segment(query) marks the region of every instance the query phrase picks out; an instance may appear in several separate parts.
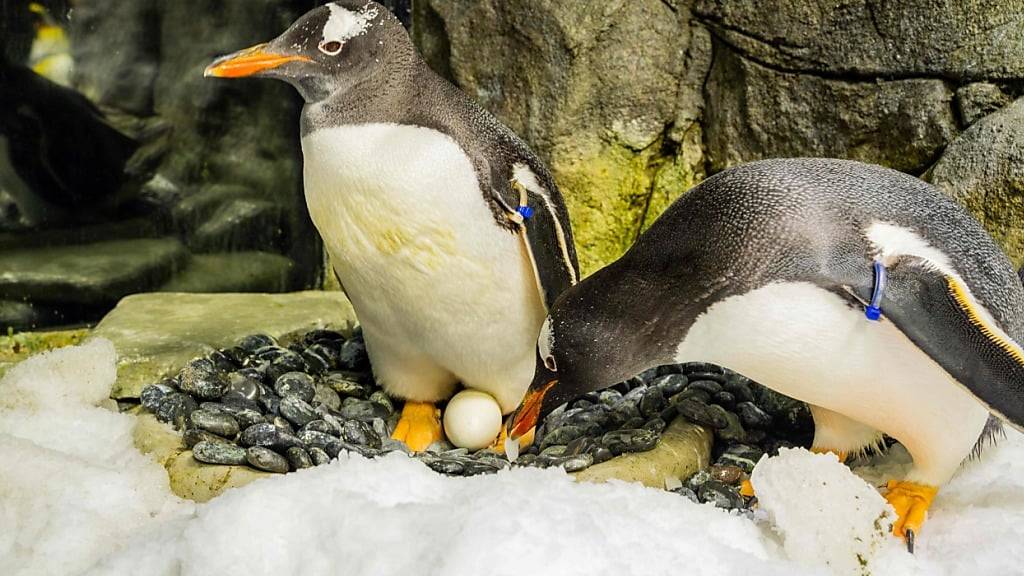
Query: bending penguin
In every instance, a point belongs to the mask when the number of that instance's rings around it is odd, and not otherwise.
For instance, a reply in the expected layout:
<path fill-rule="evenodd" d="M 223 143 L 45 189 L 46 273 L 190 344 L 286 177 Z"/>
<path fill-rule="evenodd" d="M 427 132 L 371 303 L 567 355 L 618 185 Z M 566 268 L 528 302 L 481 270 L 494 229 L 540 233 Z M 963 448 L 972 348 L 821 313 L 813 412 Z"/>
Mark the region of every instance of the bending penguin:
<path fill-rule="evenodd" d="M 301 121 L 305 195 L 309 212 L 361 323 L 375 374 L 387 392 L 407 400 L 394 436 L 418 452 L 443 437 L 436 403 L 451 397 L 458 383 L 493 395 L 504 413 L 513 412 L 534 375 L 537 337 L 549 303 L 577 279 L 578 268 L 567 212 L 552 177 L 524 142 L 454 86 L 429 70 L 398 20 L 379 4 L 363 0 L 347 0 L 326 4 L 305 14 L 277 39 L 218 59 L 206 69 L 206 76 L 231 78 L 253 76 L 280 79 L 294 86 L 305 100 Z"/>
<path fill-rule="evenodd" d="M 783 159 L 748 163 L 712 176 L 675 202 L 621 259 L 566 291 L 552 307 L 537 344 L 543 362 L 520 409 L 508 424 L 509 441 L 515 441 L 555 407 L 586 392 L 607 387 L 653 366 L 686 361 L 706 361 L 726 366 L 777 391 L 808 403 L 816 425 L 812 450 L 849 454 L 873 445 L 883 433 L 901 441 L 914 459 L 907 477 L 890 481 L 886 497 L 900 516 L 893 531 L 912 542 L 938 489 L 1004 420 L 1020 429 L 1024 421 L 1024 290 L 1007 257 L 968 213 L 927 183 L 892 170 L 850 161 L 823 159 Z"/>

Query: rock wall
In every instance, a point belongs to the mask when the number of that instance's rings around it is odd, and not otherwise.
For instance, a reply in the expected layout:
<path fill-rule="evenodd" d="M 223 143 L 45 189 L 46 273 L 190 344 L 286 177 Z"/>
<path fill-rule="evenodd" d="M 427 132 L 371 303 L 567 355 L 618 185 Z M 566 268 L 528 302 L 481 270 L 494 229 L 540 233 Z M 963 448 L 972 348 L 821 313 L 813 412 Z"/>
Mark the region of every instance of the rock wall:
<path fill-rule="evenodd" d="M 909 0 L 897 3 L 878 0 L 638 0 L 595 3 L 546 0 L 420 0 L 414 4 L 414 31 L 420 49 L 434 68 L 458 84 L 530 142 L 548 162 L 567 199 L 573 218 L 583 267 L 587 273 L 618 256 L 666 205 L 704 176 L 741 162 L 779 156 L 835 156 L 876 163 L 927 178 L 966 204 L 1006 248 L 1017 265 L 1024 263 L 1024 195 L 1020 177 L 1024 121 L 1014 100 L 1024 94 L 1024 1 Z"/>

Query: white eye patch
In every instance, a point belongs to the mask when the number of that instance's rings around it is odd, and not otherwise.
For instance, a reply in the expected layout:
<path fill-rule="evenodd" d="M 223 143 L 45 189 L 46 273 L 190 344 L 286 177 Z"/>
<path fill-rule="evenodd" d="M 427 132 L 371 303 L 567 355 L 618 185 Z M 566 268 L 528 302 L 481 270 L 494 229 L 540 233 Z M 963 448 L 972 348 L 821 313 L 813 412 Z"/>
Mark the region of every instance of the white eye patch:
<path fill-rule="evenodd" d="M 538 340 L 538 352 L 544 363 L 547 368 L 552 371 L 557 371 L 556 363 L 552 354 L 552 350 L 554 343 L 554 337 L 550 325 L 551 320 L 549 316 L 543 323 Z"/>
<path fill-rule="evenodd" d="M 332 56 L 336 55 L 341 52 L 343 46 L 342 42 L 335 40 L 326 40 L 319 43 L 318 49 L 325 54 Z"/>

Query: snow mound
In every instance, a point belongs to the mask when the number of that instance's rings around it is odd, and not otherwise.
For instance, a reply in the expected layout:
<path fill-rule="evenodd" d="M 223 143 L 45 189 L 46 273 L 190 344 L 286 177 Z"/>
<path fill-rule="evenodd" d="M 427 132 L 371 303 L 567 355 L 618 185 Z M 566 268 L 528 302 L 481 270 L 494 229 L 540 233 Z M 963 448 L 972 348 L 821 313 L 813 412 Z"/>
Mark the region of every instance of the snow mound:
<path fill-rule="evenodd" d="M 82 346 L 41 354 L 15 366 L 0 382 L 0 498 L 0 564 L 5 574 L 76 574 L 116 548 L 138 528 L 192 507 L 170 494 L 166 474 L 160 466 L 137 451 L 132 442 L 133 417 L 94 406 L 107 397 L 116 374 L 114 347 L 108 340 L 94 340 Z"/>
<path fill-rule="evenodd" d="M 891 525 L 896 517 L 891 507 L 877 490 L 856 476 L 833 454 L 815 454 L 803 449 L 781 449 L 777 457 L 763 460 L 755 469 L 751 479 L 761 506 L 773 523 L 776 531 L 782 536 L 786 553 L 791 559 L 808 566 L 826 565 L 839 574 L 870 574 L 869 565 L 880 549 L 897 543 L 890 535 Z"/>
<path fill-rule="evenodd" d="M 254 482 L 199 506 L 171 494 L 164 470 L 132 446 L 133 417 L 98 407 L 114 380 L 115 355 L 109 342 L 97 340 L 27 360 L 0 381 L 0 570 L 5 575 L 150 575 L 155 576 L 331 574 L 362 575 L 640 575 L 679 574 L 744 576 L 858 574 L 877 576 L 1021 574 L 1024 560 L 1024 437 L 1016 432 L 977 463 L 971 464 L 940 494 L 919 539 L 917 556 L 908 555 L 896 539 L 886 538 L 885 500 L 833 458 L 793 450 L 759 464 L 753 478 L 763 506 L 756 520 L 692 502 L 673 493 L 622 483 L 578 484 L 560 470 L 515 469 L 489 476 L 450 478 L 437 475 L 418 462 L 397 453 L 372 461 L 353 455 L 324 466 Z M 898 476 L 907 456 L 897 450 L 896 457 L 857 471 L 863 476 Z"/>

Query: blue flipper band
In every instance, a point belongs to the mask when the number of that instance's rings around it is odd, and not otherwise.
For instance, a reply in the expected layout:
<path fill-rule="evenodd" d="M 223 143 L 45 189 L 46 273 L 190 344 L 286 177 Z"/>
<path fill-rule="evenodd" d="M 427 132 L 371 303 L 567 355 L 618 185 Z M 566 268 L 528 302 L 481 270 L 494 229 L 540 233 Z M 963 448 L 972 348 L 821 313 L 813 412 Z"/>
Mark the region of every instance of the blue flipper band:
<path fill-rule="evenodd" d="M 528 220 L 533 215 L 534 211 L 531 207 L 526 205 L 522 205 L 517 208 L 517 212 L 522 216 L 524 220 Z"/>
<path fill-rule="evenodd" d="M 874 274 L 874 285 L 871 300 L 865 311 L 866 318 L 873 321 L 878 321 L 881 315 L 881 310 L 880 306 L 887 280 L 887 276 L 885 267 L 881 262 L 876 260 L 873 264 Z"/>

